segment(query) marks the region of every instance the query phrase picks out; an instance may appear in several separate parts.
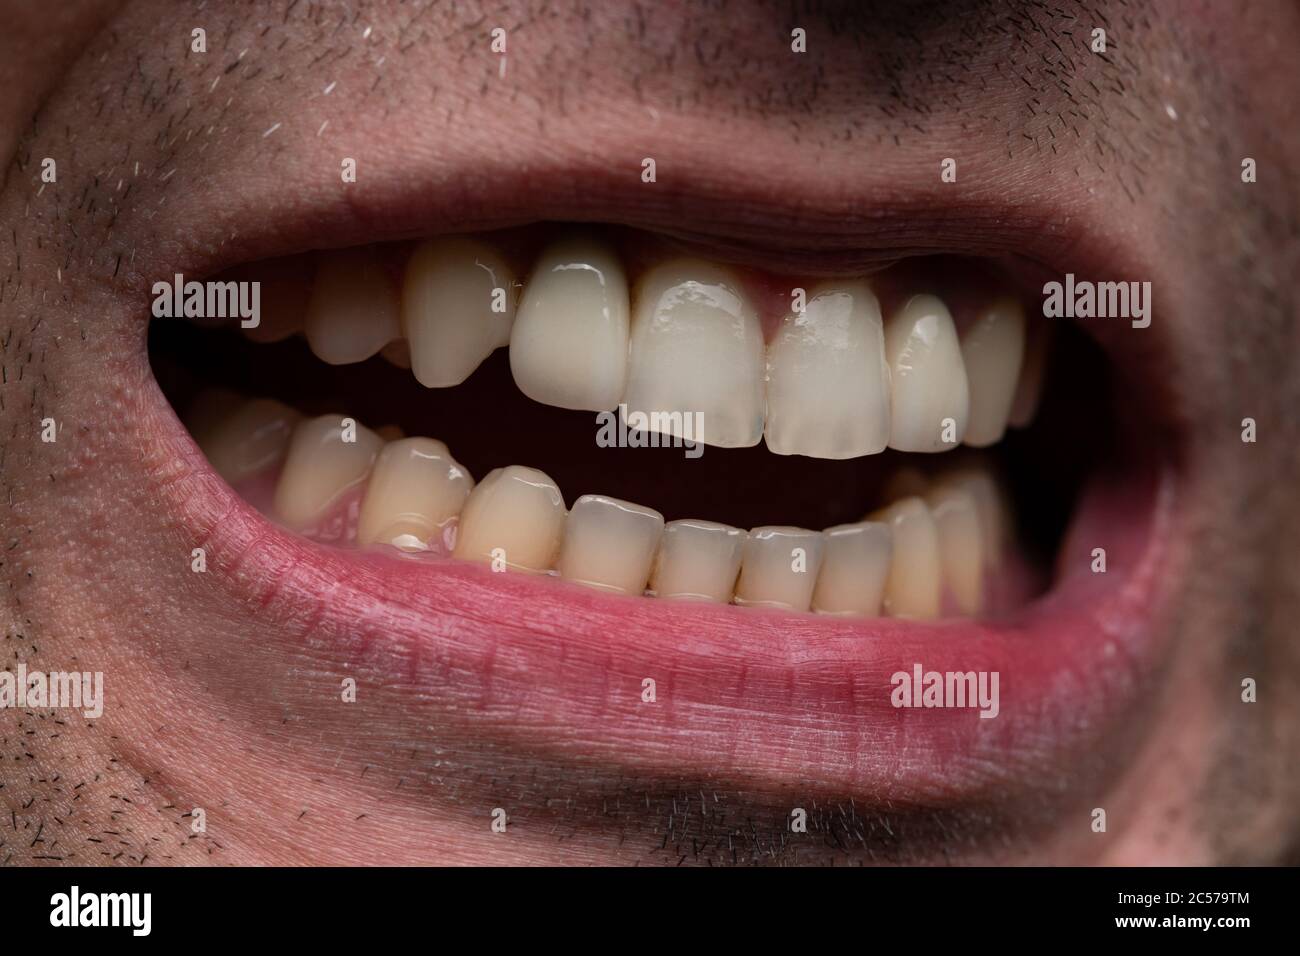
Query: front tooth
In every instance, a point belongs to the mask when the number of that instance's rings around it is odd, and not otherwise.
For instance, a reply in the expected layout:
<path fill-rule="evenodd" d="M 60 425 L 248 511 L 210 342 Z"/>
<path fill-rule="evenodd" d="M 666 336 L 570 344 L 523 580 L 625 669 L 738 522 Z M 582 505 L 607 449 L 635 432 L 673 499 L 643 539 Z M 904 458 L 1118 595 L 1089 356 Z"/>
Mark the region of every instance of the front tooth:
<path fill-rule="evenodd" d="M 1038 322 L 1029 336 L 1018 382 L 1013 399 L 1008 422 L 1012 427 L 1023 428 L 1029 425 L 1034 419 L 1041 396 L 1051 338 L 1051 326 L 1043 322 Z"/>
<path fill-rule="evenodd" d="M 880 610 L 891 563 L 893 544 L 891 526 L 882 522 L 864 521 L 825 529 L 825 555 L 817 580 L 812 602 L 812 609 L 821 613 L 844 615 L 878 616 Z"/>
<path fill-rule="evenodd" d="M 461 383 L 498 347 L 508 344 L 515 310 L 514 295 L 515 274 L 497 251 L 481 242 L 468 239 L 427 240 L 415 249 L 407 264 L 401 304 L 401 328 L 409 344 L 411 368 L 417 380 L 427 387 L 450 387 Z"/>
<path fill-rule="evenodd" d="M 349 418 L 337 415 L 326 415 L 300 423 L 295 431 L 275 493 L 274 509 L 288 527 L 300 530 L 309 527 L 325 516 L 344 494 L 364 481 L 383 443 L 375 433 Z"/>
<path fill-rule="evenodd" d="M 951 450 L 963 440 L 969 416 L 969 395 L 967 378 L 956 330 L 946 306 L 935 296 L 918 295 L 910 298 L 886 325 L 884 334 L 886 354 L 890 369 L 892 406 L 890 447 L 901 451 L 936 452 Z"/>
<path fill-rule="evenodd" d="M 889 616 L 925 619 L 939 616 L 941 596 L 941 567 L 937 531 L 933 518 L 923 500 L 913 497 L 899 501 L 870 517 L 888 524 L 892 529 L 893 551 L 884 593 L 883 608 Z"/>
<path fill-rule="evenodd" d="M 983 447 L 997 443 L 1004 434 L 1019 379 L 1025 344 L 1025 316 L 1019 300 L 1004 298 L 996 301 L 980 314 L 961 340 L 961 351 L 969 385 L 970 403 L 969 421 L 964 438 L 966 445 Z"/>
<path fill-rule="evenodd" d="M 929 493 L 926 499 L 936 527 L 943 579 L 959 610 L 968 615 L 979 613 L 983 598 L 983 564 L 985 554 L 976 499 L 970 491 L 958 484 L 942 483 Z"/>
<path fill-rule="evenodd" d="M 616 593 L 638 595 L 644 592 L 664 525 L 663 516 L 656 511 L 631 503 L 603 496 L 587 495 L 578 499 L 568 516 L 557 568 L 561 578 Z"/>
<path fill-rule="evenodd" d="M 443 530 L 460 512 L 474 484 L 469 472 L 451 457 L 445 443 L 427 438 L 416 437 L 397 440 L 385 446 L 375 463 L 360 512 L 357 539 L 359 545 L 377 543 L 390 544 L 402 550 L 419 551 L 441 542 Z"/>
<path fill-rule="evenodd" d="M 865 281 L 822 285 L 813 289 L 802 314 L 788 314 L 767 352 L 767 401 L 766 444 L 771 452 L 834 459 L 844 459 L 880 453 L 888 444 L 890 424 L 889 370 L 885 361 L 883 333 L 879 302 Z"/>
<path fill-rule="evenodd" d="M 377 353 L 388 343 L 399 336 L 399 308 L 396 288 L 377 255 L 370 249 L 353 249 L 323 254 L 316 272 L 305 320 L 305 334 L 311 350 L 317 357 L 330 364 L 345 364 L 363 361 Z"/>
<path fill-rule="evenodd" d="M 623 397 L 626 383 L 629 328 L 629 298 L 626 278 L 617 255 L 604 242 L 579 237 L 559 242 L 544 249 L 525 286 L 510 338 L 510 362 L 515 382 L 523 393 L 538 402 L 562 408 L 601 411 L 614 409 Z"/>
<path fill-rule="evenodd" d="M 254 399 L 242 403 L 228 417 L 206 429 L 198 442 L 215 471 L 232 485 L 270 470 L 284 458 L 294 428 L 302 416 L 295 410 L 277 401 L 269 399 Z"/>
<path fill-rule="evenodd" d="M 731 600 L 740 569 L 747 532 L 724 524 L 694 519 L 681 519 L 666 523 L 648 588 L 658 597 L 726 603 Z"/>
<path fill-rule="evenodd" d="M 764 420 L 763 339 L 760 321 L 737 276 L 725 269 L 692 259 L 662 264 L 650 270 L 638 285 L 633 308 L 629 378 L 624 401 L 631 412 L 660 416 L 658 431 L 720 447 L 749 447 L 761 440 Z M 683 416 L 697 413 L 703 432 L 684 434 Z"/>
<path fill-rule="evenodd" d="M 740 574 L 736 588 L 735 601 L 738 605 L 776 607 L 799 611 L 808 611 L 823 555 L 824 539 L 820 532 L 791 527 L 761 527 L 752 529 L 745 544 Z"/>
<path fill-rule="evenodd" d="M 459 523 L 453 556 L 459 558 L 489 562 L 498 567 L 538 572 L 553 568 L 564 529 L 565 509 L 560 490 L 548 476 L 537 470 L 519 466 L 509 466 L 491 472 L 473 490 L 466 501 Z"/>

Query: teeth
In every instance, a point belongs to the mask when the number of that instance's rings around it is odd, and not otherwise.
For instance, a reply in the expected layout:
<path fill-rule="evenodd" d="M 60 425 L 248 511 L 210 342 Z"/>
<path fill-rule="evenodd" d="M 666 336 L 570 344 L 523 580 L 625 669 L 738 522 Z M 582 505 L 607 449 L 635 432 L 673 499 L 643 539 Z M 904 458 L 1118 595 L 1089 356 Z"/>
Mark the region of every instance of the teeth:
<path fill-rule="evenodd" d="M 943 579 L 959 610 L 966 615 L 976 614 L 982 605 L 984 548 L 976 499 L 970 491 L 958 484 L 940 484 L 926 498 L 936 527 Z"/>
<path fill-rule="evenodd" d="M 319 521 L 344 494 L 364 481 L 383 442 L 374 432 L 340 415 L 326 415 L 300 423 L 293 434 L 285 464 L 276 489 L 274 503 L 275 510 L 286 525 L 299 530 L 307 528 Z M 354 433 L 355 441 L 343 441 Z M 345 420 L 351 427 L 343 428 Z"/>
<path fill-rule="evenodd" d="M 376 459 L 360 512 L 357 536 L 358 545 L 390 544 L 402 550 L 419 551 L 441 542 L 443 530 L 460 512 L 474 484 L 469 472 L 452 458 L 446 446 L 440 441 L 418 437 L 397 440 L 387 445 Z"/>
<path fill-rule="evenodd" d="M 670 522 L 665 526 L 649 587 L 659 597 L 728 603 L 731 599 L 741 564 L 747 532 L 727 525 L 695 519 L 683 519 Z"/>
<path fill-rule="evenodd" d="M 427 387 L 446 387 L 460 384 L 498 347 L 508 344 L 514 315 L 514 275 L 502 257 L 492 248 L 480 242 L 466 239 L 429 240 L 416 248 L 407 264 L 402 299 L 401 329 L 409 344 L 411 366 L 416 379 Z M 505 311 L 494 311 L 493 304 L 500 304 Z"/>
<path fill-rule="evenodd" d="M 663 516 L 654 510 L 616 499 L 588 494 L 578 499 L 568 517 L 557 569 L 562 578 L 604 590 L 625 594 L 639 595 L 644 592 L 664 525 Z"/>
<path fill-rule="evenodd" d="M 259 281 L 259 324 L 255 327 L 241 330 L 243 335 L 256 343 L 274 343 L 285 339 L 303 330 L 307 308 L 311 293 L 313 266 L 310 255 L 297 255 L 268 260 L 251 267 L 242 267 L 232 270 L 232 277 L 239 281 Z"/>
<path fill-rule="evenodd" d="M 302 417 L 297 411 L 276 401 L 268 399 L 254 399 L 239 404 L 229 416 L 205 429 L 199 443 L 214 470 L 232 485 L 270 470 L 284 458 L 294 427 Z"/>
<path fill-rule="evenodd" d="M 380 351 L 387 343 L 399 336 L 399 309 L 396 289 L 377 256 L 366 248 L 325 253 L 319 263 L 306 313 L 305 334 L 312 353 L 329 364 L 345 364 L 363 361 Z"/>
<path fill-rule="evenodd" d="M 891 373 L 892 407 L 890 447 L 901 451 L 934 452 L 951 450 L 963 440 L 969 416 L 969 399 L 967 379 L 957 334 L 948 310 L 937 297 L 918 294 L 909 299 L 898 313 L 891 317 L 885 328 L 885 347 Z M 952 419 L 953 435 L 945 436 L 945 419 Z"/>
<path fill-rule="evenodd" d="M 1041 396 L 1048 353 L 1050 349 L 1051 327 L 1044 322 L 1035 323 L 1035 329 L 1028 339 L 1019 381 L 1014 396 L 1009 417 L 1009 424 L 1016 428 L 1026 427 L 1033 421 Z"/>
<path fill-rule="evenodd" d="M 904 499 L 873 515 L 872 519 L 888 523 L 892 529 L 893 551 L 884 593 L 883 608 L 890 616 L 922 619 L 937 617 L 940 610 L 941 588 L 941 568 L 937 530 L 928 508 L 920 498 L 913 497 Z"/>
<path fill-rule="evenodd" d="M 392 364 L 400 368 L 411 369 L 411 355 L 409 345 L 405 339 L 397 339 L 387 344 L 381 351 L 382 357 Z"/>
<path fill-rule="evenodd" d="M 998 442 L 1004 434 L 1018 382 L 1025 344 L 1025 318 L 1020 302 L 1005 297 L 995 302 L 978 317 L 961 341 L 961 351 L 969 383 L 970 413 L 964 441 L 968 446 L 985 447 Z"/>
<path fill-rule="evenodd" d="M 686 260 L 659 265 L 648 272 L 638 286 L 633 309 L 629 378 L 625 401 L 630 411 L 671 416 L 656 430 L 682 438 L 693 437 L 718 447 L 749 447 L 761 440 L 764 420 L 763 337 L 760 322 L 738 279 L 730 271 L 702 262 Z M 702 420 L 702 434 L 683 435 L 681 416 L 698 412 Z"/>
<path fill-rule="evenodd" d="M 614 409 L 623 397 L 626 382 L 629 329 L 629 301 L 627 281 L 617 254 L 603 243 L 588 239 L 571 239 L 554 244 L 544 250 L 527 283 L 510 338 L 510 362 L 516 384 L 524 394 L 538 402 L 563 408 L 602 411 Z"/>
<path fill-rule="evenodd" d="M 803 314 L 789 314 L 768 350 L 766 443 L 771 452 L 834 459 L 844 459 L 880 453 L 888 445 L 890 426 L 890 392 L 879 302 L 864 281 L 822 285 L 812 290 Z"/>
<path fill-rule="evenodd" d="M 846 615 L 875 616 L 879 614 L 890 569 L 893 547 L 891 527 L 886 523 L 867 521 L 825 529 L 825 556 L 821 566 L 812 600 L 812 609 L 822 613 Z"/>
<path fill-rule="evenodd" d="M 794 527 L 762 527 L 752 529 L 744 547 L 742 564 L 735 595 L 735 604 L 784 608 L 799 611 L 808 611 L 823 555 L 824 541 L 822 533 Z"/>
<path fill-rule="evenodd" d="M 961 488 L 971 495 L 978 515 L 983 556 L 987 567 L 996 568 L 1001 564 L 1002 549 L 1010 532 L 1010 515 L 1001 490 L 995 480 L 985 469 L 977 467 L 963 467 L 946 476 L 942 484 Z"/>
<path fill-rule="evenodd" d="M 562 495 L 554 482 L 541 471 L 519 466 L 493 470 L 471 491 L 461 515 L 453 557 L 489 562 L 517 570 L 546 571 L 553 567 L 564 530 L 565 510 Z"/>

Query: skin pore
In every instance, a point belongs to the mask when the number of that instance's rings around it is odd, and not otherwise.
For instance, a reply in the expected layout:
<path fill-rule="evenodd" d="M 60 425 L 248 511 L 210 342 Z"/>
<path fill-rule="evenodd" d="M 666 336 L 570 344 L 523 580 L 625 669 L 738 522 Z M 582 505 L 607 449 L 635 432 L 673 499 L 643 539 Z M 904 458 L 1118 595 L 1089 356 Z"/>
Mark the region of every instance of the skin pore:
<path fill-rule="evenodd" d="M 107 703 L 98 721 L 67 710 L 0 710 L 0 864 L 464 862 L 779 863 L 908 862 L 1295 863 L 1300 852 L 1300 685 L 1297 468 L 1300 332 L 1294 275 L 1300 267 L 1300 125 L 1295 99 L 1300 13 L 1292 2 L 800 4 L 449 4 L 316 3 L 288 0 L 243 7 L 149 2 L 7 9 L 0 215 L 0 619 L 6 668 L 104 671 Z M 457 189 L 440 168 L 531 169 L 550 183 L 557 168 L 619 210 L 642 202 L 641 157 L 655 156 L 661 185 L 727 217 L 734 246 L 760 256 L 786 227 L 807 238 L 789 256 L 833 275 L 889 256 L 872 250 L 883 223 L 891 252 L 949 251 L 990 225 L 988 208 L 1049 206 L 1134 253 L 1137 278 L 1153 282 L 1155 323 L 1170 357 L 1154 368 L 1186 433 L 1178 504 L 1182 526 L 1160 626 L 1175 646 L 1129 725 L 1095 755 L 1026 754 L 1032 773 L 988 767 L 980 799 L 892 807 L 809 775 L 798 789 L 617 759 L 619 741 L 537 740 L 523 728 L 485 733 L 470 710 L 441 699 L 381 634 L 355 636 L 360 655 L 345 672 L 304 620 L 235 603 L 189 569 L 190 542 L 139 480 L 187 481 L 192 450 L 161 459 L 144 436 L 148 379 L 141 355 L 151 283 L 196 260 L 223 267 L 263 257 L 275 242 L 306 249 L 322 242 L 309 210 L 327 208 L 345 227 L 323 244 L 356 245 L 381 229 L 346 190 L 392 196 Z M 942 213 L 907 213 L 902 184 L 945 197 Z M 807 807 L 811 840 L 789 839 L 789 807 Z M 729 179 L 759 181 L 759 200 L 729 196 Z M 488 45 L 495 25 L 509 35 L 506 71 Z M 354 705 L 338 703 L 343 672 L 362 688 Z M 509 837 L 488 829 L 494 808 L 509 808 Z M 340 157 L 358 159 L 356 186 L 339 182 Z M 831 214 L 790 212 L 806 192 Z M 788 50 L 793 27 L 808 31 L 803 60 Z M 939 181 L 942 158 L 958 158 L 957 184 Z M 1108 808 L 1108 833 L 1090 831 L 1092 807 Z M 1241 702 L 1242 678 L 1258 681 L 1258 703 Z M 1107 54 L 1088 49 L 1094 27 L 1107 30 Z M 1258 182 L 1242 183 L 1242 158 L 1257 161 Z M 1258 442 L 1241 442 L 1244 417 L 1258 422 Z M 41 182 L 44 158 L 56 159 L 57 182 Z M 58 422 L 58 441 L 41 442 L 45 418 Z M 207 53 L 190 50 L 197 27 L 206 30 Z M 647 215 L 675 222 L 669 203 Z"/>

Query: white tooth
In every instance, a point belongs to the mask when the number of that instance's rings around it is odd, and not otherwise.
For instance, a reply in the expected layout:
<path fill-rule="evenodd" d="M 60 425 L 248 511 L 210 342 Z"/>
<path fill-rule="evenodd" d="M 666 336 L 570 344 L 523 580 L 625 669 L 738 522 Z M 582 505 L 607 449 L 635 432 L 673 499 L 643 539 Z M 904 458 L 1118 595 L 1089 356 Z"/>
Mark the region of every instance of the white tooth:
<path fill-rule="evenodd" d="M 996 444 L 1004 435 L 1019 377 L 1025 342 L 1025 317 L 1020 303 L 1012 298 L 1004 298 L 996 301 L 981 313 L 962 338 L 961 349 L 969 385 L 970 413 L 964 441 L 968 446 L 981 447 Z"/>
<path fill-rule="evenodd" d="M 302 417 L 297 411 L 277 401 L 266 399 L 254 399 L 242 403 L 226 417 L 205 430 L 201 438 L 196 433 L 196 439 L 216 472 L 232 485 L 249 478 L 268 472 L 284 458 L 294 428 Z"/>
<path fill-rule="evenodd" d="M 957 335 L 947 308 L 937 297 L 918 294 L 910 298 L 885 325 L 886 356 L 890 367 L 892 409 L 890 447 L 901 451 L 936 452 L 952 450 L 963 440 L 969 416 L 968 383 Z M 945 434 L 951 425 L 952 434 Z"/>
<path fill-rule="evenodd" d="M 954 599 L 959 610 L 968 615 L 976 615 L 982 606 L 984 549 L 976 500 L 972 492 L 956 483 L 941 483 L 926 497 L 937 531 L 944 584 Z"/>
<path fill-rule="evenodd" d="M 553 568 L 564 529 L 565 509 L 561 492 L 550 478 L 538 470 L 519 466 L 509 466 L 491 472 L 470 493 L 461 514 L 453 553 L 454 557 L 492 563 L 496 567 L 538 572 Z"/>
<path fill-rule="evenodd" d="M 390 544 L 402 550 L 417 551 L 442 543 L 442 533 L 450 521 L 459 514 L 474 484 L 469 472 L 452 458 L 445 444 L 432 439 L 416 437 L 396 440 L 384 447 L 375 462 L 360 511 L 357 538 L 359 545 L 377 543 Z"/>
<path fill-rule="evenodd" d="M 866 282 L 824 283 L 811 290 L 803 314 L 789 314 L 768 349 L 766 443 L 771 452 L 834 459 L 844 459 L 880 453 L 888 444 L 890 425 L 889 369 L 885 361 L 883 331 L 879 303 Z"/>
<path fill-rule="evenodd" d="M 498 251 L 480 241 L 465 239 L 428 240 L 416 248 L 407 264 L 401 304 L 401 329 L 409 344 L 411 367 L 416 379 L 427 387 L 446 387 L 460 384 L 498 347 L 508 344 L 515 310 L 515 275 Z"/>
<path fill-rule="evenodd" d="M 643 277 L 634 296 L 628 388 L 624 400 L 631 414 L 660 415 L 657 431 L 722 447 L 749 447 L 761 440 L 764 420 L 763 339 L 760 321 L 737 276 L 725 269 L 692 259 L 658 265 Z M 698 414 L 703 434 L 683 434 L 683 416 Z"/>
<path fill-rule="evenodd" d="M 664 525 L 663 516 L 656 511 L 631 503 L 603 496 L 587 495 L 578 499 L 568 516 L 557 568 L 562 578 L 599 589 L 638 596 L 644 592 Z"/>
<path fill-rule="evenodd" d="M 274 509 L 286 525 L 297 530 L 306 529 L 324 517 L 345 494 L 365 480 L 383 442 L 375 433 L 350 419 L 339 415 L 326 415 L 300 423 L 294 432 L 275 494 Z"/>
<path fill-rule="evenodd" d="M 305 320 L 305 334 L 311 350 L 317 357 L 330 364 L 345 364 L 363 361 L 380 351 L 387 343 L 399 336 L 399 308 L 396 288 L 378 257 L 370 249 L 353 249 L 323 254 L 316 272 Z"/>
<path fill-rule="evenodd" d="M 937 529 L 928 508 L 920 498 L 911 497 L 901 500 L 871 516 L 871 520 L 886 522 L 892 528 L 893 550 L 883 601 L 884 611 L 891 616 L 922 619 L 937 617 L 940 611 L 941 591 L 941 568 Z"/>
<path fill-rule="evenodd" d="M 822 533 L 801 528 L 768 526 L 752 529 L 744 547 L 740 576 L 736 586 L 735 601 L 737 605 L 775 607 L 799 611 L 808 611 L 823 555 L 824 541 Z"/>
<path fill-rule="evenodd" d="M 1051 338 L 1051 326 L 1045 322 L 1036 322 L 1029 335 L 1019 380 L 1013 399 L 1008 421 L 1009 425 L 1016 428 L 1024 428 L 1033 422 L 1041 396 Z"/>
<path fill-rule="evenodd" d="M 825 530 L 825 555 L 817 580 L 812 602 L 812 609 L 821 613 L 844 615 L 877 616 L 880 611 L 891 562 L 893 546 L 891 528 L 887 523 L 867 521 L 836 526 Z"/>
<path fill-rule="evenodd" d="M 601 411 L 616 409 L 626 388 L 629 329 L 629 293 L 623 268 L 613 249 L 594 239 L 576 238 L 551 244 L 542 253 L 525 286 L 510 338 L 510 362 L 515 382 L 523 393 L 538 402 L 562 408 Z"/>
<path fill-rule="evenodd" d="M 657 597 L 726 603 L 731 600 L 740 568 L 747 532 L 727 525 L 695 519 L 681 519 L 670 522 L 665 526 L 649 587 Z"/>

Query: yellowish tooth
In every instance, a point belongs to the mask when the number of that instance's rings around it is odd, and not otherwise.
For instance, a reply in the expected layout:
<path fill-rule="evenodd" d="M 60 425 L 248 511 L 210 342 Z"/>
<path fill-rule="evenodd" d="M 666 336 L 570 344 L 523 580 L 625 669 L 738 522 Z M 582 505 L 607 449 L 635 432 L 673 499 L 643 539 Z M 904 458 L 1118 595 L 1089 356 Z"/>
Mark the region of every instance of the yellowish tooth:
<path fill-rule="evenodd" d="M 941 597 L 941 566 L 937 529 L 927 506 L 921 498 L 911 497 L 897 502 L 871 516 L 871 520 L 888 523 L 892 531 L 893 551 L 884 594 L 883 606 L 886 613 L 894 617 L 924 619 L 937 617 L 940 613 Z"/>
<path fill-rule="evenodd" d="M 968 615 L 978 614 L 982 606 L 984 586 L 983 572 L 985 555 L 976 500 L 971 491 L 957 483 L 941 483 L 930 492 L 926 499 L 936 527 L 944 582 L 961 612 Z"/>
<path fill-rule="evenodd" d="M 697 260 L 678 260 L 653 267 L 641 278 L 634 296 L 628 385 L 624 400 L 630 412 L 660 417 L 663 433 L 698 440 L 701 435 L 683 433 L 682 415 L 695 415 L 702 423 L 702 442 L 719 447 L 746 447 L 756 445 L 762 437 L 765 410 L 764 345 L 760 320 L 738 277 L 732 271 Z"/>
<path fill-rule="evenodd" d="M 562 578 L 599 589 L 623 594 L 640 595 L 645 590 L 664 525 L 663 516 L 656 511 L 628 502 L 602 496 L 588 495 L 578 498 L 568 516 L 557 568 Z"/>
<path fill-rule="evenodd" d="M 1006 297 L 996 301 L 983 311 L 962 338 L 961 349 L 969 385 L 970 397 L 970 415 L 964 441 L 969 446 L 983 447 L 995 444 L 1004 434 L 1019 378 L 1025 343 L 1025 320 L 1023 308 L 1017 299 Z"/>
<path fill-rule="evenodd" d="M 401 427 L 395 424 L 389 424 L 376 429 L 376 433 L 386 442 L 395 442 L 405 437 L 405 434 Z"/>
<path fill-rule="evenodd" d="M 1008 421 L 1010 427 L 1023 428 L 1032 423 L 1038 407 L 1045 378 L 1046 365 L 1051 342 L 1051 326 L 1045 321 L 1035 323 L 1029 334 L 1019 379 L 1013 399 Z"/>
<path fill-rule="evenodd" d="M 650 582 L 649 588 L 657 597 L 725 603 L 731 601 L 740 568 L 747 532 L 727 525 L 695 519 L 681 519 L 666 523 Z"/>
<path fill-rule="evenodd" d="M 525 286 L 510 338 L 510 361 L 515 383 L 526 396 L 542 403 L 562 408 L 604 411 L 617 408 L 626 387 L 629 328 L 629 292 L 622 265 L 615 251 L 602 241 L 584 237 L 561 240 L 543 250 Z"/>
<path fill-rule="evenodd" d="M 944 477 L 943 484 L 962 488 L 972 496 L 979 521 L 982 550 L 985 566 L 995 569 L 1001 565 L 1002 552 L 1010 534 L 1011 522 L 1010 513 L 1004 494 L 997 481 L 986 468 L 968 465 L 954 470 Z"/>
<path fill-rule="evenodd" d="M 470 473 L 453 458 L 444 443 L 432 439 L 417 437 L 396 440 L 384 447 L 376 460 L 361 508 L 357 534 L 358 545 L 389 544 L 402 550 L 419 551 L 442 542 L 442 534 L 449 522 L 459 514 L 474 484 Z"/>
<path fill-rule="evenodd" d="M 407 264 L 402 297 L 402 331 L 409 344 L 411 367 L 416 379 L 427 387 L 448 387 L 462 383 L 498 347 L 508 344 L 515 313 L 515 275 L 503 257 L 493 248 L 477 240 L 456 238 L 425 241 L 414 250 Z"/>
<path fill-rule="evenodd" d="M 881 489 L 880 500 L 893 501 L 907 497 L 923 497 L 931 487 L 931 481 L 927 474 L 917 467 L 907 465 L 896 468 L 889 476 Z"/>
<path fill-rule="evenodd" d="M 559 550 L 565 524 L 565 508 L 560 490 L 548 476 L 537 470 L 520 466 L 510 466 L 490 472 L 471 492 L 462 511 L 453 552 L 455 557 L 492 563 L 493 567 L 538 572 L 552 570 Z"/>
<path fill-rule="evenodd" d="M 890 433 L 890 390 L 879 302 L 865 281 L 823 283 L 810 290 L 804 311 L 788 315 L 767 350 L 767 397 L 766 444 L 771 452 L 841 460 L 883 452 Z"/>
<path fill-rule="evenodd" d="M 305 334 L 313 355 L 330 364 L 347 364 L 363 361 L 377 353 L 388 343 L 399 336 L 399 310 L 397 290 L 379 258 L 372 249 L 360 248 L 322 254 L 316 273 L 305 318 Z"/>
<path fill-rule="evenodd" d="M 890 447 L 903 451 L 920 452 L 938 452 L 952 450 L 963 440 L 969 417 L 969 394 L 967 378 L 957 334 L 949 312 L 941 300 L 931 295 L 915 295 L 885 324 L 885 345 L 891 376 L 891 428 Z"/>
<path fill-rule="evenodd" d="M 740 576 L 736 586 L 735 603 L 739 605 L 783 608 L 798 611 L 808 611 L 823 556 L 824 540 L 820 532 L 794 527 L 767 526 L 752 529 L 744 547 Z"/>
<path fill-rule="evenodd" d="M 816 612 L 839 615 L 879 616 L 891 563 L 893 547 L 891 527 L 883 522 L 864 521 L 824 529 L 825 555 L 818 575 L 811 606 Z"/>
<path fill-rule="evenodd" d="M 228 483 L 234 484 L 268 471 L 277 465 L 285 456 L 294 427 L 302 417 L 297 411 L 277 401 L 269 399 L 253 399 L 242 403 L 225 419 L 209 428 L 199 443 L 212 466 Z"/>
<path fill-rule="evenodd" d="M 299 423 L 295 430 L 274 497 L 275 511 L 286 525 L 297 530 L 306 529 L 322 519 L 347 492 L 364 482 L 382 445 L 382 438 L 345 415 L 325 415 Z"/>

